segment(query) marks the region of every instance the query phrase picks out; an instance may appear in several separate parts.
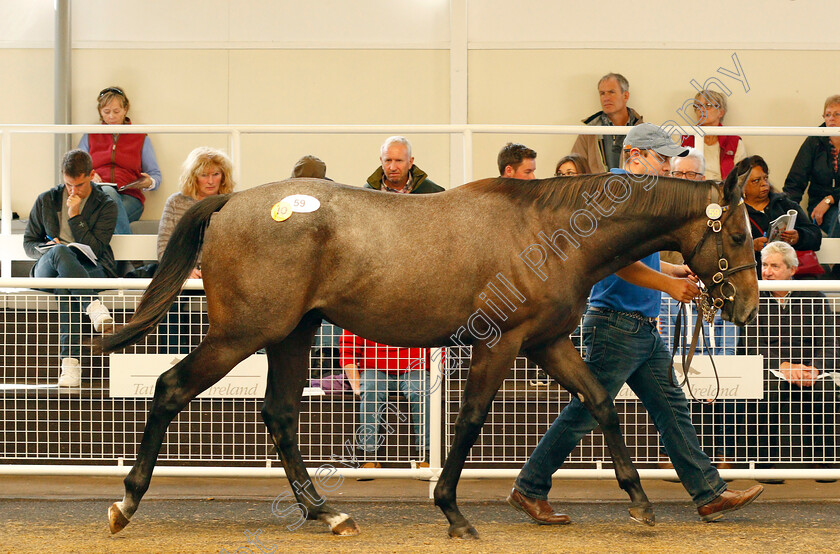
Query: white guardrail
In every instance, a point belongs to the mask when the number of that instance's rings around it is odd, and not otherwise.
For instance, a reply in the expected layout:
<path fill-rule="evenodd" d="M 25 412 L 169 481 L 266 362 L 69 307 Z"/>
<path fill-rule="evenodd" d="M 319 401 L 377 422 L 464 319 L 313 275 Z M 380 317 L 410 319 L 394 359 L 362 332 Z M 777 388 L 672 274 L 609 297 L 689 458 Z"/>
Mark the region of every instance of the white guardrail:
<path fill-rule="evenodd" d="M 0 456 L 0 474 L 50 474 L 125 475 L 139 440 L 148 407 L 148 401 L 115 402 L 107 398 L 106 370 L 92 383 L 95 394 L 87 399 L 48 388 L 58 372 L 54 367 L 58 333 L 55 321 L 36 322 L 27 303 L 18 308 L 6 301 L 5 311 L 14 314 L 25 312 L 24 325 L 35 326 L 37 337 L 31 342 L 52 353 L 41 372 L 53 371 L 51 376 L 39 375 L 37 392 L 29 398 L 24 392 L 6 390 L 0 398 L 5 410 L 1 443 L 13 449 L 35 440 L 35 455 Z M 277 477 L 284 475 L 259 418 L 260 401 L 254 400 L 197 399 L 172 425 L 155 474 L 166 475 Z M 438 387 L 430 396 L 430 468 L 416 467 L 417 456 L 405 452 L 413 434 L 409 423 L 397 419 L 391 422 L 398 449 L 382 458 L 387 468 L 366 470 L 344 461 L 344 435 L 353 436 L 357 408 L 353 398 L 323 403 L 301 423 L 301 447 L 308 464 L 331 463 L 346 477 L 368 476 L 432 478 L 432 486 L 442 468 L 444 436 L 456 417 L 459 391 L 453 392 L 464 376 L 453 380 L 448 376 L 446 397 Z M 463 168 L 463 182 L 472 181 L 473 134 L 575 134 L 626 133 L 631 127 L 480 125 L 136 125 L 109 127 L 109 131 L 156 133 L 227 133 L 230 138 L 230 152 L 234 163 L 240 157 L 242 134 L 447 134 L 461 137 L 462 149 L 452 160 L 453 167 Z M 519 394 L 521 403 L 538 406 L 535 424 L 530 419 L 512 433 L 491 415 L 475 451 L 486 448 L 490 454 L 472 455 L 462 476 L 478 478 L 513 478 L 533 446 L 568 399 L 563 391 L 523 392 L 537 371 L 520 358 L 508 383 L 499 396 L 502 402 Z M 11 235 L 11 135 L 101 132 L 101 125 L 0 125 L 0 211 L 0 236 Z M 136 291 L 148 285 L 148 279 L 50 279 L 2 278 L 0 288 L 19 290 L 11 295 L 26 296 L 26 289 L 67 287 L 102 290 Z M 824 469 L 807 462 L 784 469 L 757 469 L 761 460 L 744 458 L 742 468 L 720 471 L 725 478 L 840 478 L 840 469 Z M 556 478 L 615 478 L 604 449 L 594 449 L 570 459 L 570 466 L 557 472 Z M 703 127 L 704 133 L 749 136 L 813 136 L 840 135 L 840 128 L 786 127 Z M 32 434 L 22 438 L 15 428 L 13 404 L 19 400 L 44 404 Z M 761 290 L 817 290 L 840 294 L 840 281 L 760 282 Z M 649 435 L 647 415 L 622 422 L 629 444 Z M 235 441 L 216 440 L 212 431 L 196 431 L 195 427 L 228 425 L 218 414 L 233 418 Z M 103 426 L 109 427 L 110 442 L 86 450 L 85 437 Z M 648 444 L 633 454 L 637 462 L 654 463 L 660 458 L 657 446 Z M 523 434 L 526 428 L 527 442 L 511 454 L 500 444 Z M 640 469 L 642 478 L 674 477 L 673 470 Z M 94 413 L 89 423 L 79 416 L 79 406 L 87 403 L 93 412 L 108 404 L 104 413 Z M 134 421 L 110 422 L 108 417 L 129 412 Z M 227 451 L 244 442 L 252 445 L 242 454 Z M 186 290 L 201 290 L 201 280 L 188 280 Z M 820 459 L 836 467 L 840 459 L 834 454 Z M 185 309 L 178 317 L 194 317 L 198 309 Z M 69 432 L 74 444 L 55 444 Z M 5 362 L 2 383 L 10 383 L 9 367 Z M 214 452 L 194 454 L 191 449 L 201 450 L 203 443 Z M 124 319 L 128 318 L 135 304 L 124 305 Z M 332 450 L 319 448 L 325 438 L 333 444 Z M 189 330 L 193 342 L 200 340 L 200 331 Z M 443 372 L 440 361 L 430 370 Z M 44 364 L 42 352 L 38 353 L 38 364 Z M 321 352 L 321 362 L 331 359 Z M 511 414 L 503 408 L 502 419 Z M 634 407 L 634 400 L 621 404 Z M 327 415 L 328 423 L 317 419 Z M 594 467 L 575 467 L 585 463 Z"/>

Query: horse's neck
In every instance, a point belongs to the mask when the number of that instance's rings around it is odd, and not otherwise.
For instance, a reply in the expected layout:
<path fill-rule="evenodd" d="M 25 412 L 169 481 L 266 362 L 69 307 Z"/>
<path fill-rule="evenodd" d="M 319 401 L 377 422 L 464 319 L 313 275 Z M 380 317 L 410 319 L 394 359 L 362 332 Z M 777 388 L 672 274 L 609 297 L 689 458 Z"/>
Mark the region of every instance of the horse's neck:
<path fill-rule="evenodd" d="M 605 276 L 631 263 L 661 250 L 683 250 L 690 238 L 690 228 L 697 216 L 683 217 L 673 213 L 664 214 L 659 210 L 645 210 L 633 213 L 632 210 L 625 210 L 610 217 L 599 218 L 598 230 L 589 237 L 581 241 L 581 248 L 588 250 L 582 241 L 594 239 L 592 255 L 588 256 L 593 272 L 600 273 L 599 268 L 603 268 Z"/>

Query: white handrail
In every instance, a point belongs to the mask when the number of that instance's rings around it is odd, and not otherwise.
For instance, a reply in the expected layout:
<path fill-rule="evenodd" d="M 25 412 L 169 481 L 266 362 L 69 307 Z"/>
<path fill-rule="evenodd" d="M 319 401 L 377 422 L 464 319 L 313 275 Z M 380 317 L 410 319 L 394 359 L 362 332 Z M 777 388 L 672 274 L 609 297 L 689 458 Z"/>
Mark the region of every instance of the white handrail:
<path fill-rule="evenodd" d="M 14 278 L 0 278 L 0 288 L 43 289 L 101 289 L 124 290 L 144 290 L 148 286 L 152 279 L 114 278 L 31 278 L 16 277 Z M 840 292 L 840 280 L 776 280 L 772 281 L 760 280 L 758 286 L 760 291 L 835 291 Z M 203 290 L 203 279 L 187 279 L 183 288 L 189 290 Z"/>
<path fill-rule="evenodd" d="M 0 278 L 0 288 L 43 289 L 87 289 L 136 290 L 146 290 L 152 279 L 114 278 L 28 278 Z M 183 289 L 190 290 L 203 290 L 203 279 L 188 279 L 184 282 Z"/>
<path fill-rule="evenodd" d="M 224 478 L 242 477 L 251 478 L 285 478 L 286 474 L 283 467 L 182 466 L 158 465 L 154 468 L 154 477 L 181 477 Z M 124 477 L 133 467 L 126 465 L 0 464 L 0 475 L 89 476 Z M 840 469 L 791 468 L 787 469 L 741 469 L 719 470 L 721 477 L 727 480 L 740 479 L 840 479 Z M 378 479 L 432 479 L 436 481 L 443 469 L 438 466 L 427 468 L 388 468 L 368 469 L 343 467 L 339 464 L 331 469 L 330 475 L 339 475 L 345 478 L 374 477 Z M 553 479 L 596 479 L 615 480 L 615 469 L 559 469 L 553 475 Z M 467 479 L 512 479 L 518 476 L 520 468 L 494 469 L 464 468 L 460 477 Z M 677 477 L 674 470 L 638 469 L 640 479 L 665 479 Z M 315 478 L 321 470 L 320 466 L 306 468 L 310 477 Z"/>
<path fill-rule="evenodd" d="M 627 134 L 633 126 L 543 125 L 461 124 L 377 125 L 343 124 L 339 125 L 318 124 L 312 125 L 288 124 L 212 125 L 159 125 L 139 124 L 135 125 L 108 125 L 108 132 L 193 134 L 198 133 L 239 133 L 252 134 L 273 133 L 306 134 L 310 133 L 383 134 L 440 134 L 463 133 L 469 130 L 473 133 L 548 134 L 574 135 Z M 840 136 L 840 127 L 790 126 L 731 126 L 697 127 L 686 124 L 680 127 L 688 132 L 702 129 L 703 133 L 711 135 L 768 136 Z M 103 125 L 52 125 L 30 124 L 0 124 L 0 132 L 49 134 L 62 133 L 102 133 Z"/>

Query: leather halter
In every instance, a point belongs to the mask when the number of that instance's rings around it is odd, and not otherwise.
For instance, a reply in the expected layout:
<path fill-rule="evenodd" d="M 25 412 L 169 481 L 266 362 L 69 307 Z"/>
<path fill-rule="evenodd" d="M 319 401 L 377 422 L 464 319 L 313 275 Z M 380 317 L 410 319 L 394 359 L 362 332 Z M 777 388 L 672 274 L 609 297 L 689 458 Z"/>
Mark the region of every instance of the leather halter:
<path fill-rule="evenodd" d="M 718 260 L 718 272 L 713 275 L 711 287 L 701 287 L 701 296 L 698 302 L 703 312 L 703 316 L 708 322 L 712 322 L 715 312 L 723 307 L 725 300 L 733 302 L 738 289 L 728 280 L 732 275 L 738 272 L 756 267 L 756 262 L 754 262 L 731 268 L 723 250 L 723 240 L 721 234 L 722 229 L 727 220 L 735 210 L 730 206 L 720 207 L 716 201 L 720 191 L 714 186 L 711 196 L 711 202 L 707 208 L 707 229 L 692 251 L 685 260 L 685 264 L 689 264 L 692 259 L 697 255 L 709 237 L 714 234 Z M 718 217 L 708 216 L 713 209 L 721 209 L 722 215 Z M 719 291 L 720 297 L 713 297 L 712 292 L 715 288 Z M 738 206 L 744 203 L 742 198 Z"/>
<path fill-rule="evenodd" d="M 685 261 L 687 265 L 699 252 L 710 235 L 714 234 L 718 258 L 718 271 L 712 278 L 713 284 L 709 287 L 701 286 L 701 297 L 695 302 L 698 309 L 694 331 L 689 345 L 687 340 L 682 352 L 682 362 L 684 382 L 675 385 L 680 387 L 689 381 L 689 372 L 699 337 L 703 329 L 703 319 L 712 324 L 716 312 L 723 307 L 725 300 L 733 302 L 737 291 L 736 287 L 729 281 L 729 277 L 740 271 L 755 268 L 755 261 L 733 268 L 729 268 L 729 263 L 723 252 L 722 227 L 735 210 L 728 206 L 721 207 L 717 202 L 719 191 L 715 186 L 712 190 L 711 200 L 706 212 L 708 218 L 707 229 Z M 673 379 L 673 359 L 681 345 L 684 332 L 684 320 L 687 321 L 684 304 L 680 304 L 674 328 L 674 343 L 670 363 L 669 379 Z M 720 388 L 719 376 L 713 359 L 711 359 L 717 384 L 715 398 L 706 403 L 714 403 Z M 722 297 L 713 298 L 711 290 L 717 287 Z M 694 395 L 689 383 L 689 392 L 694 399 L 698 400 Z M 704 345 L 708 351 L 708 345 L 704 337 Z M 727 296 L 726 287 L 732 290 Z M 744 204 L 743 198 L 738 205 Z M 716 213 L 720 209 L 720 214 Z"/>

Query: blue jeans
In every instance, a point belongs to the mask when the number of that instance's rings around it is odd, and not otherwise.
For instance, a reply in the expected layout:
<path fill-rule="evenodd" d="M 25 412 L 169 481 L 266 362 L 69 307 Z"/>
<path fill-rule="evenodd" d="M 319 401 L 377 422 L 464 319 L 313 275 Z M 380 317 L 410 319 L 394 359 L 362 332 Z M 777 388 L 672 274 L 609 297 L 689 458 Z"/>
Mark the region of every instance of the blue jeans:
<path fill-rule="evenodd" d="M 183 302 L 176 298 L 166 315 L 163 321 L 158 325 L 158 349 L 160 353 L 173 354 L 188 354 L 190 351 L 190 314 L 187 302 Z M 182 291 L 181 295 L 190 292 L 204 293 L 203 291 Z"/>
<path fill-rule="evenodd" d="M 131 234 L 130 223 L 139 219 L 143 212 L 144 207 L 140 200 L 132 196 L 124 194 L 120 194 L 115 187 L 109 186 L 101 186 L 101 190 L 115 202 L 118 209 L 117 220 L 114 234 Z"/>
<path fill-rule="evenodd" d="M 684 486 L 697 506 L 708 503 L 722 493 L 727 486 L 700 447 L 691 419 L 687 400 L 681 389 L 671 384 L 669 377 L 669 355 L 654 325 L 618 312 L 602 312 L 591 309 L 585 315 L 582 327 L 584 344 L 587 349 L 586 364 L 614 400 L 622 385 L 626 382 L 641 400 L 663 438 L 667 451 Z M 551 477 L 583 437 L 597 426 L 589 410 L 574 396 L 543 437 L 516 479 L 515 488 L 530 498 L 546 499 L 552 484 Z"/>
<path fill-rule="evenodd" d="M 361 425 L 357 431 L 356 442 L 357 446 L 366 452 L 374 452 L 385 443 L 386 439 L 380 432 L 380 425 L 386 426 L 387 435 L 394 431 L 387 424 L 387 411 L 397 412 L 396 408 L 388 401 L 388 393 L 393 392 L 400 392 L 408 399 L 418 453 L 424 455 L 429 449 L 429 373 L 424 369 L 417 369 L 399 374 L 391 374 L 375 369 L 366 369 L 361 371 L 360 382 L 361 410 Z M 400 420 L 404 421 L 405 416 L 401 415 Z"/>
<path fill-rule="evenodd" d="M 81 333 L 81 321 L 82 313 L 92 301 L 91 296 L 100 292 L 88 289 L 55 289 L 54 293 L 59 295 L 59 330 L 60 358 L 71 357 L 80 357 L 81 353 L 80 340 L 71 345 L 71 336 L 80 337 Z M 102 278 L 106 277 L 104 269 L 99 265 L 94 265 L 81 254 L 77 256 L 73 249 L 65 245 L 57 245 L 48 251 L 39 259 L 34 267 L 33 276 L 37 278 L 88 278 L 95 277 Z M 79 258 L 85 258 L 84 262 Z"/>

